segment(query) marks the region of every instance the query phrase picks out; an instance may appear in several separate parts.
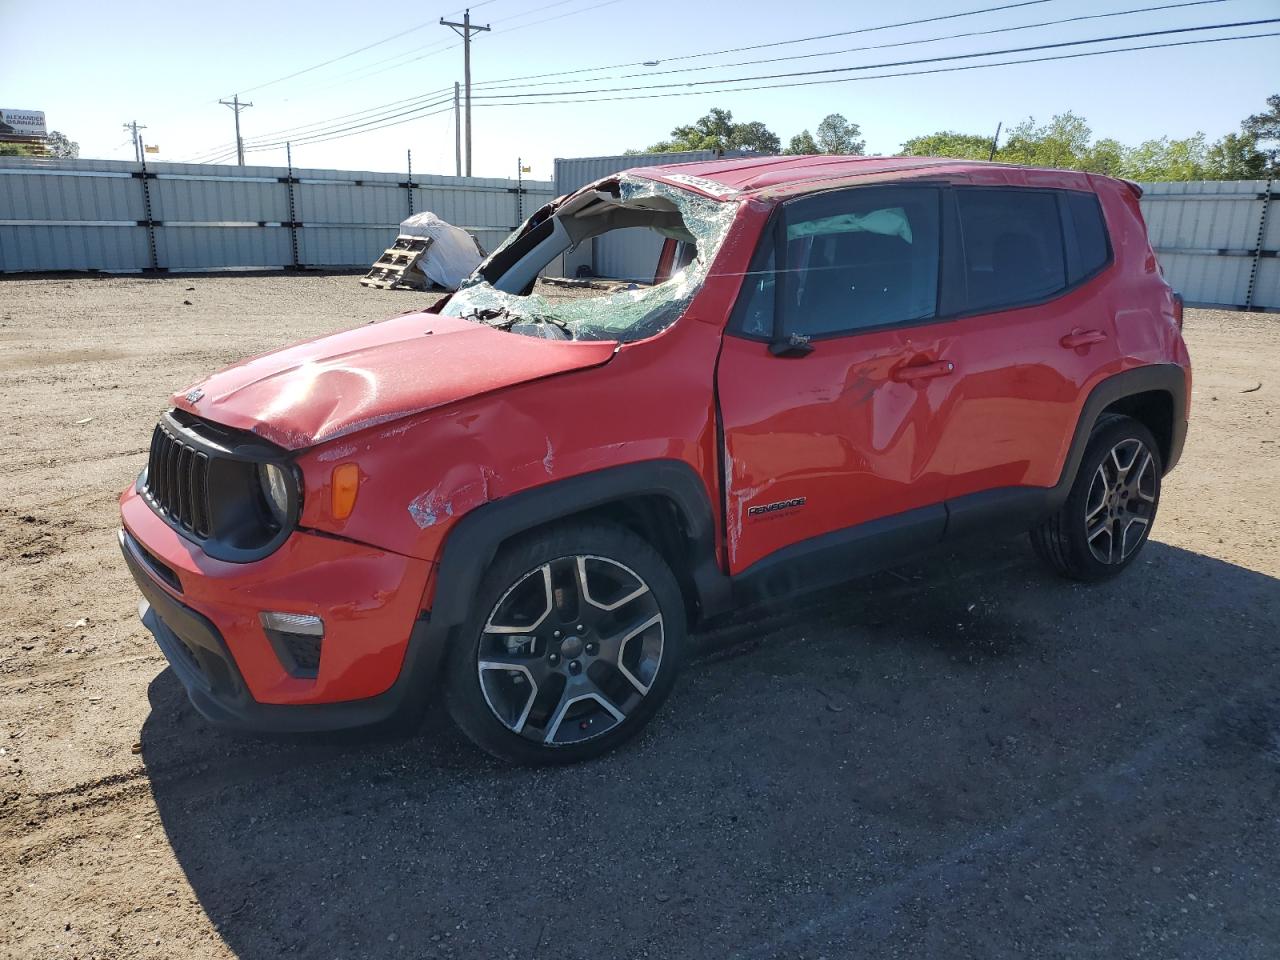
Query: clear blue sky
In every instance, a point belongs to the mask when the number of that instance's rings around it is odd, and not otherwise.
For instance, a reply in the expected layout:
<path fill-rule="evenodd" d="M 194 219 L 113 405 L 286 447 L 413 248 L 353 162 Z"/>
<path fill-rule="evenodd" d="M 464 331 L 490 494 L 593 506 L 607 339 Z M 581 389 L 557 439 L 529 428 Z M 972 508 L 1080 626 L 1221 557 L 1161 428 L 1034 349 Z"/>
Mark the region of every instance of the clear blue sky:
<path fill-rule="evenodd" d="M 462 13 L 444 4 L 369 5 L 318 0 L 304 5 L 232 0 L 220 4 L 64 2 L 57 4 L 0 0 L 0 107 L 45 110 L 49 124 L 80 143 L 83 157 L 132 158 L 123 121 L 146 123 L 145 142 L 161 146 L 160 160 L 185 160 L 232 144 L 232 112 L 216 102 L 238 91 L 255 104 L 241 118 L 248 139 L 449 87 L 462 75 L 462 52 L 454 35 L 435 21 Z M 909 136 L 943 129 L 988 132 L 1031 115 L 1040 120 L 1069 109 L 1085 116 L 1097 135 L 1133 142 L 1163 135 L 1180 138 L 1201 130 L 1214 140 L 1280 90 L 1280 37 L 1261 39 L 922 76 L 864 80 L 776 90 L 718 92 L 613 102 L 475 108 L 475 174 L 512 177 L 520 155 L 538 179 L 551 177 L 553 157 L 613 154 L 651 143 L 716 106 L 731 109 L 738 120 L 761 120 L 785 140 L 834 111 L 861 125 L 870 153 L 894 153 Z M 684 55 L 848 30 L 998 5 L 1009 0 L 931 0 L 895 4 L 730 0 L 487 0 L 473 5 L 473 18 L 494 28 L 473 43 L 473 79 L 480 81 L 650 60 L 661 64 L 603 71 L 604 80 L 585 72 L 526 92 L 702 80 L 896 61 L 1187 26 L 1280 17 L 1280 0 L 1238 0 L 983 36 L 750 65 L 742 61 L 796 56 L 1157 5 L 1163 0 L 1050 0 L 996 13 L 726 55 L 671 61 Z M 294 148 L 295 166 L 403 170 L 405 150 L 412 147 L 415 172 L 453 173 L 453 118 L 448 112 L 357 136 Z M 393 39 L 283 82 L 268 82 L 389 37 Z M 284 163 L 281 149 L 248 154 L 248 163 Z M 657 72 L 686 66 L 711 66 L 694 74 Z M 1235 33 L 1275 31 L 1273 26 L 1236 29 Z M 1173 35 L 1129 44 L 1183 39 Z"/>

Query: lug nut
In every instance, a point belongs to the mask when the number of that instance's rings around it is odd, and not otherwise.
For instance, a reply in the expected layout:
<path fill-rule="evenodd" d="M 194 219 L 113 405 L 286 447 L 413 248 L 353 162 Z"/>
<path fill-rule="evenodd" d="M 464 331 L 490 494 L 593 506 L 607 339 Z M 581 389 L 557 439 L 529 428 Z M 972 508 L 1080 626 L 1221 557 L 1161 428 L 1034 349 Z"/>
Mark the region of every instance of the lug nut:
<path fill-rule="evenodd" d="M 557 630 L 556 629 L 552 635 L 556 638 L 560 638 L 561 636 L 561 631 Z"/>
<path fill-rule="evenodd" d="M 576 627 L 577 632 L 582 633 L 585 629 L 583 624 L 578 624 Z"/>
<path fill-rule="evenodd" d="M 578 661 L 574 660 L 569 663 L 569 672 L 576 675 L 581 672 L 581 665 Z"/>
<path fill-rule="evenodd" d="M 560 659 L 559 654 L 552 651 L 548 656 L 548 661 L 554 665 L 558 663 Z"/>
<path fill-rule="evenodd" d="M 595 655 L 598 649 L 596 643 L 588 643 L 585 647 L 585 651 L 590 655 Z"/>

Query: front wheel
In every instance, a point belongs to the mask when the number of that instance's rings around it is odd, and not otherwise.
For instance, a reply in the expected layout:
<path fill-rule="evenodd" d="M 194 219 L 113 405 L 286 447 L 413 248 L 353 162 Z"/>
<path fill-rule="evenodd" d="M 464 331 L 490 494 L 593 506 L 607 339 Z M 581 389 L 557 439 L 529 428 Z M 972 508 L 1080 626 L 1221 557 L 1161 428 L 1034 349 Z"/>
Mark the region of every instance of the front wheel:
<path fill-rule="evenodd" d="M 1030 532 L 1036 553 L 1059 573 L 1077 580 L 1094 581 L 1114 576 L 1132 562 L 1149 537 L 1159 503 L 1163 467 L 1159 448 L 1149 430 L 1133 418 L 1115 415 L 1107 417 L 1095 427 L 1068 498 L 1061 508 Z"/>
<path fill-rule="evenodd" d="M 451 715 L 466 735 L 482 748 L 503 760 L 533 764 L 575 762 L 606 752 L 637 733 L 655 713 L 673 685 L 686 645 L 685 611 L 679 587 L 669 567 L 649 543 L 625 528 L 606 524 L 572 524 L 527 536 L 504 548 L 482 582 L 473 611 L 450 658 L 446 695 Z"/>

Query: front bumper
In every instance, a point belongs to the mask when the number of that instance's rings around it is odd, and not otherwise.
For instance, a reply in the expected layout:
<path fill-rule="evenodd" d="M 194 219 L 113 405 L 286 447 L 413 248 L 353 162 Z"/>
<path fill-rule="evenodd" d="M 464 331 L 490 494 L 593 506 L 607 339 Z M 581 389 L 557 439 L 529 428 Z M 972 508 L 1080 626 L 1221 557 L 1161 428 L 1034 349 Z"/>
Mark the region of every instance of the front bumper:
<path fill-rule="evenodd" d="M 145 600 L 141 615 L 197 709 L 213 722 L 249 729 L 287 731 L 336 729 L 378 722 L 423 701 L 439 659 L 441 645 L 433 641 L 427 616 L 419 613 L 430 564 L 339 539 L 298 532 L 274 555 L 256 563 L 234 564 L 213 560 L 174 531 L 131 489 L 120 499 L 124 526 L 118 538 L 125 561 Z M 324 618 L 326 631 L 315 676 L 293 674 L 263 630 L 257 615 L 266 610 L 313 614 Z"/>

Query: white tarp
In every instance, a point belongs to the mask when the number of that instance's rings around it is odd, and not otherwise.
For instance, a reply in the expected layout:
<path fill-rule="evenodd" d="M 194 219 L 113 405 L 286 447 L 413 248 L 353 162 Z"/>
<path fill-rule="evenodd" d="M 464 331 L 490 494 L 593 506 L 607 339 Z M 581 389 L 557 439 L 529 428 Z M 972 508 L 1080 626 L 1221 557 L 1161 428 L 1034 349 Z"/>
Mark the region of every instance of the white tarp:
<path fill-rule="evenodd" d="M 432 241 L 418 266 L 432 283 L 450 290 L 456 290 L 461 282 L 472 273 L 483 259 L 475 240 L 467 231 L 452 225 L 430 212 L 423 212 L 412 215 L 401 223 L 399 234 L 425 238 Z"/>

